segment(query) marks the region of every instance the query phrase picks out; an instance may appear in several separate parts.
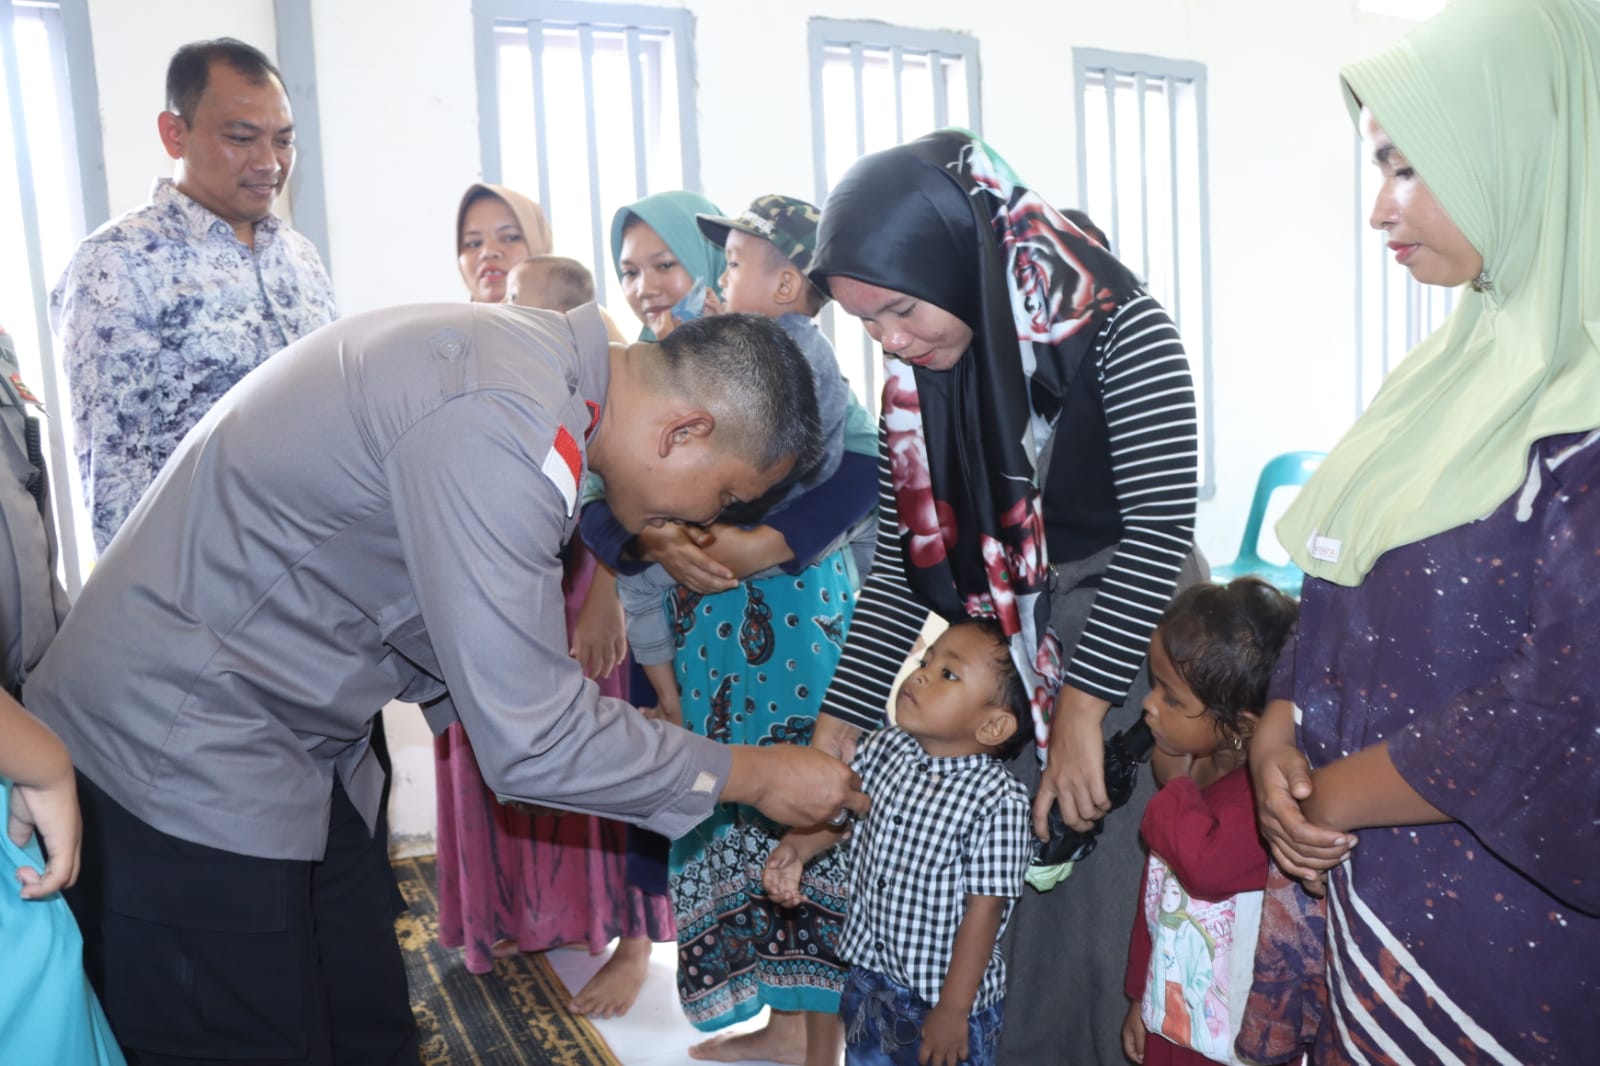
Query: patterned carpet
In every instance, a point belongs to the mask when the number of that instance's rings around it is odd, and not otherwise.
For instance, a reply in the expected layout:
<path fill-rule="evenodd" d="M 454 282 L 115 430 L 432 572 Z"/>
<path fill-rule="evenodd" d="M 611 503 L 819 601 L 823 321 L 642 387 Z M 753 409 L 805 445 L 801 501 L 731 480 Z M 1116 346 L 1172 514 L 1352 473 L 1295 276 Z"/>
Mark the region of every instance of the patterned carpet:
<path fill-rule="evenodd" d="M 564 1010 L 569 993 L 542 955 L 520 955 L 496 961 L 494 972 L 480 977 L 467 972 L 459 952 L 443 948 L 437 941 L 436 870 L 431 855 L 395 861 L 394 870 L 410 910 L 397 921 L 397 933 L 403 952 L 421 1039 L 422 1063 L 431 1066 L 621 1066 L 589 1021 Z"/>

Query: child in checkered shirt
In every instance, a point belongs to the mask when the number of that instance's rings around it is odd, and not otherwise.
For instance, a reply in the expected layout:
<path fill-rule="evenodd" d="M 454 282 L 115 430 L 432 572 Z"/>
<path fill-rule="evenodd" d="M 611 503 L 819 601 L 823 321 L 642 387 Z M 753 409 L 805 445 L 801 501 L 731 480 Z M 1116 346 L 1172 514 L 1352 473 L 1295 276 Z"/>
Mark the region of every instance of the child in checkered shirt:
<path fill-rule="evenodd" d="M 1005 969 L 998 946 L 1034 848 L 1026 789 L 1003 765 L 1033 736 L 1028 698 L 999 625 L 988 620 L 954 624 L 936 640 L 897 692 L 895 724 L 863 739 L 852 763 L 874 801 L 870 814 L 854 831 L 850 900 L 839 955 L 854 966 L 840 1004 L 846 1027 L 846 1062 L 854 1066 L 992 1064 L 1003 1018 Z M 767 892 L 781 905 L 798 905 L 801 867 L 838 841 L 843 832 L 823 828 L 790 830 L 773 850 L 762 875 Z"/>

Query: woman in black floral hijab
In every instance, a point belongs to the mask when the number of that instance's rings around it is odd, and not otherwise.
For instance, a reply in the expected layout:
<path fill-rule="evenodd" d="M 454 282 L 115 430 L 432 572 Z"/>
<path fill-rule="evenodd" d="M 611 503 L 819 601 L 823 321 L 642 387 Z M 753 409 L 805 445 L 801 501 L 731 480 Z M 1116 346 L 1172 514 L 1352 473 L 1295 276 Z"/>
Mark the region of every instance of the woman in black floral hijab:
<path fill-rule="evenodd" d="M 1017 179 L 994 150 L 966 131 L 945 130 L 858 161 L 825 204 L 812 279 L 866 326 L 888 355 L 882 412 L 884 497 L 877 560 L 860 598 L 845 654 L 818 721 L 817 742 L 844 751 L 856 731 L 881 726 L 892 679 L 929 609 L 947 618 L 993 617 L 1002 625 L 1033 695 L 1039 750 L 1013 766 L 1027 782 L 1038 781 L 1034 822 L 1042 834 L 1052 803 L 1070 825 L 1085 828 L 1108 811 L 1102 759 L 1104 736 L 1139 719 L 1147 641 L 1176 588 L 1204 576 L 1193 543 L 1197 448 L 1194 396 L 1187 359 L 1172 321 L 1127 268 Z M 1053 893 L 1025 892 L 1011 924 L 1006 947 L 1012 990 L 1001 1062 L 1060 1061 L 1063 1047 L 1086 1048 L 1085 1060 L 1121 1065 L 1122 973 L 1140 863 L 1136 815 L 1108 818 L 1101 848 Z"/>

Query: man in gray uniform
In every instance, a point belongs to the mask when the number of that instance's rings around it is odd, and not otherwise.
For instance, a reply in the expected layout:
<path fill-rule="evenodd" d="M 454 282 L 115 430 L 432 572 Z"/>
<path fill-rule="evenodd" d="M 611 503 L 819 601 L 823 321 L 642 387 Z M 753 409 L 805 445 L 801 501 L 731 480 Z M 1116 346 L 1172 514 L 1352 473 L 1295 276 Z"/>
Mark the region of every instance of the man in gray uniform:
<path fill-rule="evenodd" d="M 577 524 L 579 488 L 589 468 L 605 478 L 616 516 L 630 529 L 673 520 L 707 523 L 736 501 L 754 500 L 819 449 L 815 398 L 804 359 L 776 326 L 752 316 L 724 316 L 686 325 L 661 344 L 612 345 L 593 304 L 564 315 L 501 305 L 437 305 L 359 314 L 311 334 L 250 374 L 187 436 L 105 554 L 26 690 L 30 708 L 65 740 L 79 769 L 85 816 L 83 878 L 70 897 L 85 933 L 87 965 L 120 1041 L 141 1064 L 247 1057 L 280 1062 L 415 1062 L 417 1053 L 379 848 L 371 840 L 381 776 L 370 755 L 368 709 L 396 696 L 422 703 L 434 728 L 462 721 L 489 786 L 505 796 L 632 821 L 670 836 L 689 830 L 720 800 L 752 803 L 781 822 L 805 824 L 869 804 L 847 767 L 809 748 L 731 748 L 648 720 L 623 702 L 601 697 L 566 651 L 559 550 Z"/>

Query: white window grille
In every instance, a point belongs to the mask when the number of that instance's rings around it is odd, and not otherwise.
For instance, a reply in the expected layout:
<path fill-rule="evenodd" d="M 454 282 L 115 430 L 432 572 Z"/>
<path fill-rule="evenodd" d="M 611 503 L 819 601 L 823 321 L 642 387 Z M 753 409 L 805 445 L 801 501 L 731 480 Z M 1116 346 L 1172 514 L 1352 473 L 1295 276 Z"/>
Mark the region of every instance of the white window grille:
<path fill-rule="evenodd" d="M 1358 0 L 1358 11 L 1363 14 L 1375 15 L 1419 21 L 1429 18 L 1441 11 L 1448 0 Z"/>
<path fill-rule="evenodd" d="M 10 164 L 0 164 L 0 249 L 0 322 L 13 336 L 25 382 L 35 391 L 48 409 L 46 460 L 51 472 L 56 525 L 61 548 L 61 578 L 72 595 L 80 588 L 86 562 L 94 557 L 92 537 L 83 516 L 75 462 L 67 447 L 68 408 L 48 323 L 48 294 L 86 230 L 103 223 L 108 213 L 98 122 L 98 105 L 84 0 L 0 0 L 0 143 L 9 149 Z"/>
<path fill-rule="evenodd" d="M 950 125 L 981 132 L 980 77 L 977 39 L 964 34 L 913 29 L 876 22 L 811 19 L 809 31 L 814 162 L 818 203 L 824 203 L 828 192 L 855 160 Z M 835 313 L 830 306 L 822 322 L 833 338 L 840 363 L 863 405 L 876 412 L 881 381 L 879 349 L 851 317 Z"/>
<path fill-rule="evenodd" d="M 633 318 L 616 288 L 610 257 L 610 218 L 617 208 L 657 191 L 700 188 L 694 102 L 693 19 L 688 11 L 639 5 L 592 4 L 557 0 L 491 0 L 477 5 L 479 104 L 485 181 L 505 183 L 538 199 L 548 216 L 557 252 L 585 262 L 594 272 L 597 298 L 609 307 L 626 333 Z"/>
<path fill-rule="evenodd" d="M 1076 112 L 1079 132 L 1078 177 L 1083 209 L 1106 234 L 1117 257 L 1144 280 L 1149 291 L 1174 317 L 1190 358 L 1197 395 L 1202 499 L 1214 493 L 1213 422 L 1211 415 L 1211 301 L 1209 267 L 1209 200 L 1206 125 L 1206 71 L 1202 64 L 1154 57 L 1074 48 Z"/>

